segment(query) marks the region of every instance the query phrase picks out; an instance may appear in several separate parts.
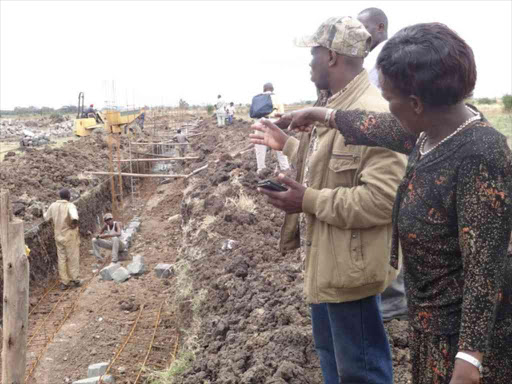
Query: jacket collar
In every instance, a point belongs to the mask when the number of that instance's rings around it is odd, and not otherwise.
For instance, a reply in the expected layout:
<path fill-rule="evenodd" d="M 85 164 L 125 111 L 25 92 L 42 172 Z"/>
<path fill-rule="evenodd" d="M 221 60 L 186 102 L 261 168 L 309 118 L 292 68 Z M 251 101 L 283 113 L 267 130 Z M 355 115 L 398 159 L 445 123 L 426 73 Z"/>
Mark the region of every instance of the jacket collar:
<path fill-rule="evenodd" d="M 345 109 L 349 107 L 360 98 L 363 93 L 367 90 L 370 85 L 369 79 L 367 71 L 363 69 L 357 76 L 353 79 L 341 90 L 335 94 L 331 96 L 328 100 L 328 107 L 334 107 L 338 109 Z"/>

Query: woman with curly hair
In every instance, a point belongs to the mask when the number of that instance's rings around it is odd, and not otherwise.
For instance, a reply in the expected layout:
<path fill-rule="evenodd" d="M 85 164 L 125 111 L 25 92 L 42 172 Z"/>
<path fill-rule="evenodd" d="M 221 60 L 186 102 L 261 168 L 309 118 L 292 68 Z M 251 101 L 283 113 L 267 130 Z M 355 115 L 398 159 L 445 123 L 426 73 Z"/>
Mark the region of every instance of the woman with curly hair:
<path fill-rule="evenodd" d="M 341 132 L 347 144 L 384 147 L 409 155 L 405 176 L 398 189 L 394 206 L 391 263 L 397 269 L 402 248 L 407 299 L 409 304 L 410 344 L 413 384 L 508 384 L 512 382 L 512 259 L 506 254 L 511 231 L 512 177 L 511 154 L 505 137 L 494 129 L 476 108 L 465 104 L 464 100 L 472 94 L 476 80 L 476 67 L 472 50 L 461 37 L 442 23 L 426 23 L 404 28 L 386 43 L 377 60 L 383 97 L 388 101 L 391 114 L 310 108 L 284 115 L 277 125 L 305 131 L 313 124 L 323 123 Z M 252 137 L 254 143 L 268 144 L 280 128 L 267 121 L 255 128 L 263 133 Z"/>

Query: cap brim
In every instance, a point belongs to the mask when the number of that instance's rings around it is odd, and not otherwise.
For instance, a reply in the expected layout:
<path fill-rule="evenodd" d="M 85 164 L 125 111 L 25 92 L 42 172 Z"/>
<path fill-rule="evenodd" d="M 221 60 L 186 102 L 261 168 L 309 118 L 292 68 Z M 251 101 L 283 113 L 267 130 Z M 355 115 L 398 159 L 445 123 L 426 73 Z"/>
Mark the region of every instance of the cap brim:
<path fill-rule="evenodd" d="M 319 46 L 319 45 L 318 41 L 312 36 L 311 35 L 307 36 L 295 37 L 294 42 L 295 46 L 300 47 L 314 47 Z"/>

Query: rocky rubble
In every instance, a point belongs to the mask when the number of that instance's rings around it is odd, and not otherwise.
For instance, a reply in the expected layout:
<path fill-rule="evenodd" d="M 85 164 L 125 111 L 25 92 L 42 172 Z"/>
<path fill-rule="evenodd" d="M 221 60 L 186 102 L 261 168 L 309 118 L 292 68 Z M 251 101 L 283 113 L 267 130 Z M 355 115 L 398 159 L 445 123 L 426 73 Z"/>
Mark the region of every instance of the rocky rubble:
<path fill-rule="evenodd" d="M 20 140 L 20 146 L 24 147 L 44 145 L 50 143 L 50 138 L 65 137 L 72 135 L 73 129 L 73 121 L 65 118 L 59 119 L 50 119 L 44 118 L 38 121 L 30 120 L 22 120 L 6 119 L 0 120 L 0 140 Z"/>

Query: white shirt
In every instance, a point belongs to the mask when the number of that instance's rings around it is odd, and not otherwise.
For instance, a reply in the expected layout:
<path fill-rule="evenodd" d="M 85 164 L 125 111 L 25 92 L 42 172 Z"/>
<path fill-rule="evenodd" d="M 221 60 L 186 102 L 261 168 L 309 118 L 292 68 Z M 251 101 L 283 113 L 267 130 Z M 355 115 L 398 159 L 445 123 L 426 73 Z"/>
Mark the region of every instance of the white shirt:
<path fill-rule="evenodd" d="M 377 58 L 386 42 L 387 41 L 383 41 L 374 48 L 368 55 L 364 60 L 363 66 L 366 70 L 368 72 L 369 78 L 370 83 L 376 87 L 380 90 L 380 86 L 378 76 L 378 71 L 376 66 Z"/>
<path fill-rule="evenodd" d="M 220 98 L 217 100 L 216 107 L 217 112 L 221 113 L 225 113 L 225 102 Z"/>
<path fill-rule="evenodd" d="M 235 112 L 235 107 L 230 105 L 226 107 L 226 112 L 227 110 L 228 115 L 233 116 L 234 116 Z"/>

